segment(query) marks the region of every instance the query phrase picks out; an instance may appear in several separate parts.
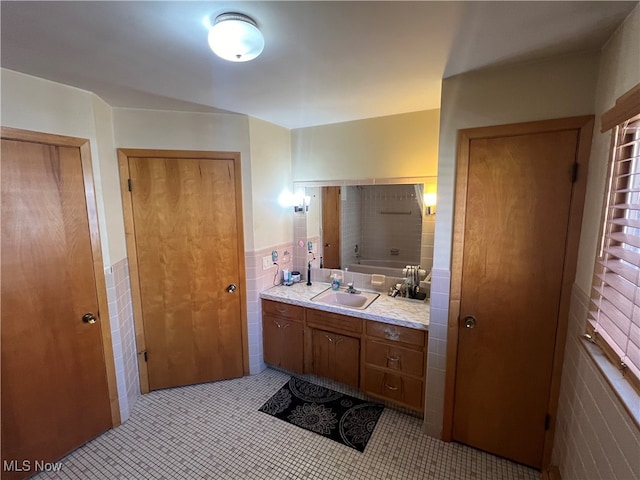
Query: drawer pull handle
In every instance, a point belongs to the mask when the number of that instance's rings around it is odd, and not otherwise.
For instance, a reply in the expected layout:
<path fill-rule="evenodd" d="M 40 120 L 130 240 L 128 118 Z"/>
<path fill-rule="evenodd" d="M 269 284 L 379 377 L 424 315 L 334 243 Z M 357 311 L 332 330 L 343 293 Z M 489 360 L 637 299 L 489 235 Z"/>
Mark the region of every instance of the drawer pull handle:
<path fill-rule="evenodd" d="M 277 321 L 273 320 L 273 322 L 278 328 L 282 328 L 281 323 L 280 325 Z"/>
<path fill-rule="evenodd" d="M 325 336 L 329 342 L 333 343 L 334 340 L 328 335 L 325 334 Z"/>
<path fill-rule="evenodd" d="M 390 390 L 393 391 L 397 391 L 398 389 L 398 387 L 396 386 L 391 386 L 385 383 L 385 387 Z"/>
<path fill-rule="evenodd" d="M 284 325 L 283 329 L 285 329 L 289 327 L 291 325 L 289 324 L 288 323 Z"/>
<path fill-rule="evenodd" d="M 399 356 L 388 356 L 387 354 L 387 360 L 392 362 L 396 362 L 400 360 Z"/>
<path fill-rule="evenodd" d="M 287 309 L 286 307 L 275 306 L 277 312 L 278 311 L 280 313 L 286 313 Z"/>
<path fill-rule="evenodd" d="M 394 328 L 390 327 L 385 327 L 383 330 L 384 335 L 389 339 L 394 340 L 398 340 L 400 339 L 400 335 L 398 331 Z"/>

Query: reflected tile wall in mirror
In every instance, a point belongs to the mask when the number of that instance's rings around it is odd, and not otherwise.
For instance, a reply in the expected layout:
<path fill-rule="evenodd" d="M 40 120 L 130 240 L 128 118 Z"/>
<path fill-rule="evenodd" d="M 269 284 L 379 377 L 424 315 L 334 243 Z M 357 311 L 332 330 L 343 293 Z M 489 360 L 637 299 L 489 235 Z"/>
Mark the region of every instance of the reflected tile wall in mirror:
<path fill-rule="evenodd" d="M 423 191 L 435 191 L 436 177 L 421 177 L 410 182 L 399 179 L 375 180 L 375 186 L 364 181 L 357 185 L 350 185 L 346 182 L 332 182 L 333 185 L 340 184 L 343 188 L 341 211 L 341 252 L 343 268 L 364 258 L 378 257 L 377 260 L 396 260 L 399 264 L 418 263 L 429 272 L 433 264 L 433 255 L 435 215 L 427 215 L 421 201 Z M 294 245 L 301 240 L 305 243 L 305 248 L 301 248 L 296 258 L 296 268 L 306 270 L 306 241 L 313 240 L 316 260 L 313 264 L 313 268 L 319 268 L 323 249 L 321 228 L 322 220 L 321 182 L 314 182 L 313 186 L 305 185 L 306 195 L 310 195 L 311 201 L 308 212 L 295 214 Z M 379 211 L 404 212 L 412 212 L 404 215 L 380 215 Z M 407 229 L 402 230 L 399 225 L 404 221 L 411 226 Z M 391 249 L 397 249 L 398 255 L 391 255 Z M 358 244 L 358 253 L 354 246 Z"/>

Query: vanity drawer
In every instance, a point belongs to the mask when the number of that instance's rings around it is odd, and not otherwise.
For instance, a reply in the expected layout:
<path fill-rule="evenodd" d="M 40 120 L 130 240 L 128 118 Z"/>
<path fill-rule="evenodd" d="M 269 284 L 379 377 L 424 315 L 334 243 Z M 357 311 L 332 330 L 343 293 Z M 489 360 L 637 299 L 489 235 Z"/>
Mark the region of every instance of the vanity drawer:
<path fill-rule="evenodd" d="M 372 321 L 367 321 L 366 331 L 367 335 L 393 341 L 401 342 L 422 347 L 426 344 L 426 331 L 422 330 L 414 329 L 401 326 Z"/>
<path fill-rule="evenodd" d="M 289 318 L 295 320 L 302 321 L 304 317 L 304 307 L 270 300 L 262 300 L 263 313 L 271 314 L 276 316 Z"/>
<path fill-rule="evenodd" d="M 365 369 L 365 391 L 370 394 L 385 398 L 417 410 L 423 410 L 423 397 L 424 383 L 419 380 L 397 374 L 390 373 L 367 366 Z"/>
<path fill-rule="evenodd" d="M 367 338 L 366 345 L 365 361 L 368 364 L 399 371 L 397 372 L 423 377 L 424 372 L 424 352 L 420 350 L 415 350 L 395 345 L 391 343 L 368 339 Z"/>
<path fill-rule="evenodd" d="M 317 328 L 348 332 L 360 334 L 363 330 L 362 323 L 362 319 L 312 309 L 307 309 L 307 325 Z"/>

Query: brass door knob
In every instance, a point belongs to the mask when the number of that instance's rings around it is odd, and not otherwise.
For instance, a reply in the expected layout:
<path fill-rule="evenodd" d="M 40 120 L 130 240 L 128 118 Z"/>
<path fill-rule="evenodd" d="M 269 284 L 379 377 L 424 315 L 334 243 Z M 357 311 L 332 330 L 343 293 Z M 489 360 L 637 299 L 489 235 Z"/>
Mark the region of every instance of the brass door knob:
<path fill-rule="evenodd" d="M 97 318 L 93 313 L 89 312 L 90 313 L 85 313 L 82 317 L 82 321 L 85 323 L 91 324 L 95 324 L 97 320 Z"/>
<path fill-rule="evenodd" d="M 477 323 L 476 318 L 473 316 L 467 316 L 463 318 L 465 328 L 471 329 L 475 327 Z"/>

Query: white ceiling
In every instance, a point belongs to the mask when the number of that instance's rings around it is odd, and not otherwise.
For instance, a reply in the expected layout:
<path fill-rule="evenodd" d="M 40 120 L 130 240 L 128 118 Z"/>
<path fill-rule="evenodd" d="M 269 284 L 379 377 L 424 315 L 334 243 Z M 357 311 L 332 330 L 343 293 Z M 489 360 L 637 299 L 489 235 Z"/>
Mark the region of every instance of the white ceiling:
<path fill-rule="evenodd" d="M 440 104 L 440 79 L 483 67 L 599 48 L 638 2 L 588 1 L 515 2 L 337 1 L 298 2 L 120 1 L 113 2 L 1 1 L 1 66 L 95 92 L 112 106 L 203 111 L 231 111 L 249 115 L 289 128 L 295 128 L 437 108 Z M 229 63 L 218 58 L 208 49 L 206 21 L 227 11 L 245 13 L 255 19 L 264 34 L 266 46 L 262 55 L 250 63 Z"/>

